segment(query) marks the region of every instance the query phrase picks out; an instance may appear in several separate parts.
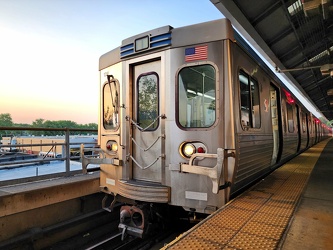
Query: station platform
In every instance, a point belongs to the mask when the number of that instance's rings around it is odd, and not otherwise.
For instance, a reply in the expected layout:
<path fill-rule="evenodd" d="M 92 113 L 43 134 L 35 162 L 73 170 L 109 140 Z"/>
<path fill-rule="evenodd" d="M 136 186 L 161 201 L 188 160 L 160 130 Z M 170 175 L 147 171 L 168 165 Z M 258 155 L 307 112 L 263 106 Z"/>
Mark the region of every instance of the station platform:
<path fill-rule="evenodd" d="M 287 249 L 333 249 L 333 242 L 331 238 L 333 232 L 333 139 L 328 139 L 307 150 L 276 170 L 257 184 L 221 208 L 191 229 L 167 245 L 162 249 Z"/>
<path fill-rule="evenodd" d="M 99 172 L 88 174 L 80 174 L 73 176 L 64 176 L 51 179 L 4 186 L 0 186 L 0 249 L 46 249 L 45 247 L 76 234 L 80 231 L 89 230 L 90 223 L 80 223 L 80 218 L 84 218 L 93 212 L 101 210 L 100 202 L 103 196 L 99 194 L 100 190 L 99 183 Z M 70 227 L 74 225 L 77 226 L 74 230 Z"/>
<path fill-rule="evenodd" d="M 55 204 L 63 201 L 81 197 L 100 192 L 99 183 L 99 172 L 95 172 L 95 173 L 84 175 L 83 174 L 69 177 L 58 178 L 14 185 L 0 187 L 0 222 L 3 217 L 23 212 L 29 210 L 34 209 L 52 204 Z M 0 240 L 2 235 L 0 233 Z"/>

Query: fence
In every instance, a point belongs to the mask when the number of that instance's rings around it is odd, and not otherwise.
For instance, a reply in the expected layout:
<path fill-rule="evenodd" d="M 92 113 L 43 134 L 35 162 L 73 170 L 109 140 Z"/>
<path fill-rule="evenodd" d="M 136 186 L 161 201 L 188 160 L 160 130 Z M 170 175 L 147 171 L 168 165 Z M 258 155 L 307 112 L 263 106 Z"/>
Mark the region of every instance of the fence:
<path fill-rule="evenodd" d="M 0 185 L 17 183 L 61 176 L 69 176 L 77 174 L 80 171 L 71 171 L 70 166 L 72 160 L 80 160 L 79 154 L 71 154 L 71 150 L 74 147 L 80 148 L 80 144 L 89 144 L 91 148 L 97 147 L 97 140 L 88 142 L 82 138 L 84 137 L 77 136 L 76 140 L 73 140 L 73 135 L 79 133 L 90 133 L 97 137 L 97 130 L 93 129 L 82 129 L 60 128 L 42 128 L 20 127 L 0 127 L 0 135 L 4 138 L 24 138 L 28 140 L 16 140 L 15 144 L 8 143 L 4 144 L 0 144 L 0 169 L 3 169 L 10 165 L 29 164 L 41 164 L 53 161 L 63 161 L 65 164 L 65 172 L 54 174 L 24 178 L 18 180 L 4 181 L 0 181 Z M 25 159 L 20 160 L 20 159 L 13 161 L 6 161 L 2 159 L 9 154 L 15 154 L 15 152 L 20 153 L 23 155 L 32 154 L 38 156 L 33 158 L 25 157 Z M 31 134 L 36 133 L 37 130 L 39 134 L 43 133 L 48 134 L 51 132 L 59 133 L 59 135 L 52 138 L 47 136 L 31 136 Z M 20 134 L 26 136 L 9 136 L 14 134 Z M 35 142 L 37 137 L 39 139 L 39 143 Z M 61 153 L 57 152 L 60 147 L 61 149 Z"/>

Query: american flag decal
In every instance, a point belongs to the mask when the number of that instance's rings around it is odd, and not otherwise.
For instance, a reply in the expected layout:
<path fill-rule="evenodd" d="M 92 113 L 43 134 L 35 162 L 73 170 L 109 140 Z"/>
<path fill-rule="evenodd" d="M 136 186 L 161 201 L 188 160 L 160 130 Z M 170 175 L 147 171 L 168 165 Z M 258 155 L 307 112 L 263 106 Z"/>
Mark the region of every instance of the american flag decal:
<path fill-rule="evenodd" d="M 203 45 L 205 46 L 200 46 L 188 48 L 185 49 L 185 62 L 188 62 L 198 60 L 206 60 L 208 57 L 208 49 L 207 45 Z"/>

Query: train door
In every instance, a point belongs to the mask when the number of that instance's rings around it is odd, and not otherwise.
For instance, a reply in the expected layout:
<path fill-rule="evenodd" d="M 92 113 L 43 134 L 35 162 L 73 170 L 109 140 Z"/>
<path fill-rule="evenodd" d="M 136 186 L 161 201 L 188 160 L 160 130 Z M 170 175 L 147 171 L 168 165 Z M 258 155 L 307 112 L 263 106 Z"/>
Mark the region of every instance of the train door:
<path fill-rule="evenodd" d="M 273 142 L 273 151 L 272 155 L 271 166 L 275 164 L 280 160 L 282 151 L 282 140 L 281 119 L 281 114 L 280 109 L 281 111 L 280 98 L 280 93 L 278 88 L 272 84 L 271 83 L 270 90 L 270 100 L 271 118 L 272 122 Z"/>
<path fill-rule="evenodd" d="M 131 124 L 131 138 L 132 142 L 131 149 L 132 168 L 133 174 L 133 179 L 139 180 L 156 182 L 160 183 L 162 178 L 162 147 L 163 140 L 161 119 L 159 119 L 160 113 L 159 91 L 160 85 L 161 61 L 157 60 L 133 66 L 133 74 L 132 107 L 132 114 L 133 120 Z"/>

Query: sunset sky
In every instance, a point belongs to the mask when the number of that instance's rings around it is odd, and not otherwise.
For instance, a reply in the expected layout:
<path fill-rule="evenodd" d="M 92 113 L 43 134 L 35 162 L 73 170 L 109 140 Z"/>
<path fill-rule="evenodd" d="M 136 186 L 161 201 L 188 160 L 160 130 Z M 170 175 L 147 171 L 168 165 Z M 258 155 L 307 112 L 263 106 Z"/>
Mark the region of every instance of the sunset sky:
<path fill-rule="evenodd" d="M 122 40 L 137 34 L 166 25 L 170 25 L 176 28 L 197 23 L 223 18 L 223 16 L 209 0 L 139 0 L 128 0 L 124 1 L 116 0 L 0 0 L 0 113 L 10 113 L 14 123 L 26 123 L 30 124 L 37 119 L 52 120 L 71 120 L 80 124 L 93 123 L 98 123 L 99 84 L 98 79 L 98 60 L 101 55 L 121 45 Z M 314 108 L 305 104 L 318 117 L 322 116 Z M 304 103 L 308 102 L 301 96 L 297 95 Z M 277 75 L 288 85 L 282 78 L 282 74 Z M 292 87 L 290 92 L 297 93 Z"/>
<path fill-rule="evenodd" d="M 222 18 L 222 15 L 209 0 L 188 1 L 170 0 L 129 0 L 125 1 L 109 0 L 0 0 L 0 113 L 10 113 L 14 123 L 30 123 L 40 118 L 47 120 L 71 120 L 80 124 L 91 123 L 98 123 L 98 102 L 99 98 L 98 71 L 98 60 L 101 55 L 120 45 L 122 40 L 129 37 L 145 31 L 167 25 L 178 27 Z"/>

